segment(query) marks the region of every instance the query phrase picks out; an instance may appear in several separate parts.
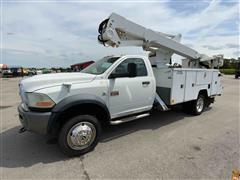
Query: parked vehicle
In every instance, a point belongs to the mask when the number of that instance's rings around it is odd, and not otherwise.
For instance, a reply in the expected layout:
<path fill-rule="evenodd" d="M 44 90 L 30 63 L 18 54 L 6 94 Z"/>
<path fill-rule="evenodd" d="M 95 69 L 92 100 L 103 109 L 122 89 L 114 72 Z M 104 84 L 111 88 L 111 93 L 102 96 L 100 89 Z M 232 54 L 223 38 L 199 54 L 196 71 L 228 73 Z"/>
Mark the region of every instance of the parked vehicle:
<path fill-rule="evenodd" d="M 51 73 L 51 69 L 44 68 L 42 71 L 42 74 L 47 74 Z"/>
<path fill-rule="evenodd" d="M 2 77 L 9 78 L 9 77 L 13 77 L 13 72 L 9 69 L 6 69 L 2 70 Z"/>
<path fill-rule="evenodd" d="M 36 70 L 36 74 L 38 75 L 43 74 L 42 70 Z"/>
<path fill-rule="evenodd" d="M 235 74 L 235 75 L 236 80 L 239 76 L 240 78 L 240 63 L 239 61 L 236 65 Z"/>
<path fill-rule="evenodd" d="M 27 76 L 33 76 L 37 74 L 36 69 L 29 69 L 27 73 Z"/>
<path fill-rule="evenodd" d="M 15 66 L 17 67 L 10 67 L 10 71 L 12 72 L 12 76 L 14 77 L 18 77 L 26 75 L 26 72 L 23 71 L 25 70 L 21 67 Z"/>
<path fill-rule="evenodd" d="M 22 67 L 15 66 L 7 68 L 2 71 L 2 76 L 5 77 L 18 77 L 26 75 L 26 74 L 23 68 Z"/>
<path fill-rule="evenodd" d="M 71 70 L 74 72 L 79 72 L 84 69 L 90 65 L 94 63 L 94 61 L 87 61 L 85 62 L 71 65 Z"/>
<path fill-rule="evenodd" d="M 55 134 L 58 138 L 60 146 L 65 153 L 69 155 L 77 155 L 88 152 L 94 148 L 100 137 L 102 124 L 110 124 L 114 125 L 147 116 L 153 107 L 157 91 L 166 105 L 161 107 L 166 108 L 172 105 L 186 102 L 185 107 L 195 115 L 201 114 L 205 107 L 214 101 L 214 96 L 221 94 L 221 89 L 220 80 L 218 76 L 218 70 L 213 70 L 199 69 L 193 72 L 191 69 L 183 69 L 179 68 L 166 70 L 159 73 L 167 77 L 161 86 L 157 87 L 156 79 L 149 60 L 145 57 L 137 56 L 108 57 L 98 61 L 84 70 L 80 73 L 63 73 L 43 75 L 39 75 L 23 80 L 20 84 L 20 93 L 22 98 L 22 102 L 18 109 L 20 120 L 25 129 L 39 133 L 46 134 Z M 166 87 L 163 87 L 165 83 Z"/>
<path fill-rule="evenodd" d="M 38 75 L 22 80 L 19 86 L 22 101 L 18 108 L 19 118 L 23 127 L 20 131 L 23 132 L 26 130 L 57 137 L 60 147 L 64 153 L 70 156 L 74 156 L 86 153 L 94 149 L 100 138 L 102 129 L 101 127 L 105 125 L 116 125 L 148 116 L 151 114 L 152 109 L 159 109 L 163 111 L 169 110 L 174 105 L 181 104 L 186 111 L 194 115 L 200 115 L 208 105 L 214 102 L 215 96 L 221 95 L 222 87 L 220 81 L 219 71 L 214 67 L 219 67 L 222 63 L 222 56 L 209 57 L 198 53 L 194 50 L 180 43 L 180 35 L 174 36 L 165 34 L 150 30 L 134 23 L 116 14 L 112 14 L 109 18 L 101 23 L 99 29 L 99 41 L 104 45 L 116 47 L 129 45 L 130 46 L 141 46 L 150 52 L 148 57 L 137 55 L 111 56 L 105 57 L 86 68 L 80 72 L 76 73 L 65 73 Z M 171 61 L 171 57 L 173 53 L 181 54 L 189 59 L 188 67 L 183 68 L 165 65 Z"/>

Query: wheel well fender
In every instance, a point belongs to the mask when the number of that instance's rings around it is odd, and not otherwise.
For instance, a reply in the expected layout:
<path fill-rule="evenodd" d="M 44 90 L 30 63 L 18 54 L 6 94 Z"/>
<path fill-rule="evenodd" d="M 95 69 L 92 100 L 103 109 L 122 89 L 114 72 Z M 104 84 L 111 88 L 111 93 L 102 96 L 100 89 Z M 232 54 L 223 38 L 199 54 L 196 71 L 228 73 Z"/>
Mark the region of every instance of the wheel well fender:
<path fill-rule="evenodd" d="M 102 123 L 108 123 L 110 119 L 110 114 L 108 109 L 104 101 L 100 98 L 94 95 L 84 94 L 79 94 L 81 95 L 76 95 L 70 96 L 64 99 L 58 103 L 56 105 L 52 110 L 52 114 L 49 120 L 48 124 L 48 128 L 47 130 L 49 134 L 54 133 L 54 131 L 58 131 L 63 122 L 76 115 L 85 114 L 93 115 L 97 117 L 101 122 Z"/>
<path fill-rule="evenodd" d="M 201 89 L 198 94 L 198 95 L 201 94 L 205 96 L 206 97 L 210 96 L 209 95 L 207 89 Z"/>

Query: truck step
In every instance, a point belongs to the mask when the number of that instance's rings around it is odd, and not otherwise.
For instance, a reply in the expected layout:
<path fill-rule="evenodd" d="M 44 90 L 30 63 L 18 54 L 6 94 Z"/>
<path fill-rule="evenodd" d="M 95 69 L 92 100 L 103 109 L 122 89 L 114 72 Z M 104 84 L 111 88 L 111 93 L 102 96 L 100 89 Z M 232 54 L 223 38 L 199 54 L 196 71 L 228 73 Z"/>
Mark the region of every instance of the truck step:
<path fill-rule="evenodd" d="M 150 115 L 150 113 L 143 113 L 145 114 L 141 114 L 132 116 L 128 117 L 130 116 L 122 118 L 117 120 L 110 121 L 111 126 L 112 125 L 116 125 L 127 122 L 142 118 Z"/>

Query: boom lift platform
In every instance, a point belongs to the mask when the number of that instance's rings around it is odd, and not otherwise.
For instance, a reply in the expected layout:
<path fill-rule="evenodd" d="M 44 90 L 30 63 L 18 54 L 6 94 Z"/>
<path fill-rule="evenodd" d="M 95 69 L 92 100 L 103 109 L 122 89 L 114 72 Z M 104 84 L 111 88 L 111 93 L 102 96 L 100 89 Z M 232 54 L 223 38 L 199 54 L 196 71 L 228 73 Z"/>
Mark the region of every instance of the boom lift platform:
<path fill-rule="evenodd" d="M 118 14 L 112 13 L 109 18 L 103 21 L 99 26 L 99 31 L 100 35 L 98 37 L 99 42 L 106 46 L 118 47 L 125 46 L 138 46 L 142 47 L 145 51 L 150 51 L 149 56 L 149 60 L 151 61 L 152 65 L 156 65 L 158 67 L 163 67 L 170 62 L 173 53 L 180 55 L 186 58 L 191 62 L 194 61 L 195 63 L 194 68 L 201 68 L 203 67 L 208 68 L 215 68 L 219 67 L 223 65 L 223 55 L 218 55 L 211 57 L 206 56 L 208 55 L 201 54 L 194 50 L 180 43 L 181 38 L 181 34 L 173 35 L 163 33 L 151 30 L 144 27 L 128 20 Z"/>
<path fill-rule="evenodd" d="M 204 54 L 201 54 L 193 49 L 186 46 L 180 43 L 181 38 L 181 34 L 173 35 L 167 34 L 149 29 L 135 23 L 115 13 L 113 13 L 99 25 L 99 32 L 98 41 L 105 46 L 117 47 L 134 46 L 142 47 L 144 51 L 149 51 L 148 57 L 151 63 L 156 80 L 156 100 L 159 104 L 162 110 L 168 110 L 167 106 L 189 101 L 197 98 L 200 91 L 206 89 L 208 97 L 221 94 L 222 86 L 221 88 L 220 79 L 218 76 L 219 72 L 217 69 L 223 65 L 223 55 L 218 55 L 211 57 Z M 174 53 L 184 57 L 184 61 L 185 67 L 181 68 L 173 68 L 168 64 L 172 65 L 171 58 Z"/>

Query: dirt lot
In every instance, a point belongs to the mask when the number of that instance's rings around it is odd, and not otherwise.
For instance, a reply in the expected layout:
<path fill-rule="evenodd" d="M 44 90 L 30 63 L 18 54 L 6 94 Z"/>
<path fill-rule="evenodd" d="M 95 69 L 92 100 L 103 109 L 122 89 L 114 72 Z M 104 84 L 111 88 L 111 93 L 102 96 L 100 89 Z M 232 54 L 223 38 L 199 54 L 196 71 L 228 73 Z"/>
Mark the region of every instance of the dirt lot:
<path fill-rule="evenodd" d="M 28 178 L 41 179 L 66 179 L 72 178 L 83 179 L 108 178 L 112 179 L 119 178 L 123 179 L 142 178 L 162 178 L 166 179 L 171 178 L 183 179 L 188 178 L 230 179 L 232 170 L 235 169 L 240 169 L 239 138 L 239 84 L 240 80 L 236 80 L 231 76 L 224 76 L 222 80 L 224 87 L 224 91 L 222 96 L 216 98 L 216 102 L 200 116 L 190 116 L 185 114 L 179 110 L 173 110 L 166 112 L 159 112 L 155 113 L 150 117 L 113 127 L 105 130 L 101 141 L 92 153 L 91 152 L 81 157 L 73 158 L 68 158 L 59 151 L 57 144 L 46 144 L 46 137 L 26 132 L 22 134 L 17 133 L 20 127 L 18 119 L 17 109 L 20 99 L 18 96 L 18 83 L 20 79 L 2 79 L 1 82 L 2 103 L 0 108 L 1 118 L 1 127 L 0 136 L 1 138 L 0 171 L 2 179 L 24 179 Z"/>

